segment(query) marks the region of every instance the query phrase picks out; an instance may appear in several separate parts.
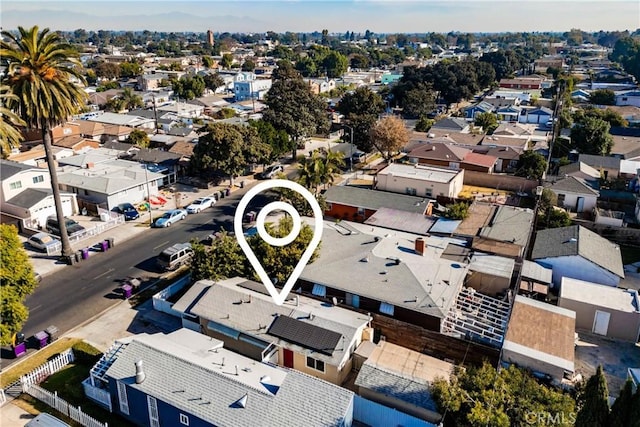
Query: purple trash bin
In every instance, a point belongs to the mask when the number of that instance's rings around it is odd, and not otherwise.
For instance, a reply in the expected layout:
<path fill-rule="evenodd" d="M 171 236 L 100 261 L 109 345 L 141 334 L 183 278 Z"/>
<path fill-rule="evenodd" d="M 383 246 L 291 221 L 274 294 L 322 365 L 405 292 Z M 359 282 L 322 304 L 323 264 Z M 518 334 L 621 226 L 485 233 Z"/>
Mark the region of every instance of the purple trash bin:
<path fill-rule="evenodd" d="M 22 356 L 26 354 L 27 353 L 26 344 L 25 342 L 21 342 L 23 343 L 17 344 L 13 347 L 15 357 L 17 358 Z"/>
<path fill-rule="evenodd" d="M 35 339 L 39 349 L 41 349 L 47 345 L 49 340 L 49 336 L 45 331 L 42 331 L 35 333 L 34 336 Z"/>
<path fill-rule="evenodd" d="M 81 256 L 83 260 L 85 260 L 89 258 L 89 248 L 84 248 L 82 249 L 81 250 Z"/>
<path fill-rule="evenodd" d="M 109 241 L 105 240 L 101 242 L 100 243 L 101 251 L 104 252 L 106 252 L 107 251 L 109 247 L 108 242 Z"/>
<path fill-rule="evenodd" d="M 127 299 L 131 297 L 133 288 L 131 285 L 126 284 L 121 287 L 124 298 Z"/>

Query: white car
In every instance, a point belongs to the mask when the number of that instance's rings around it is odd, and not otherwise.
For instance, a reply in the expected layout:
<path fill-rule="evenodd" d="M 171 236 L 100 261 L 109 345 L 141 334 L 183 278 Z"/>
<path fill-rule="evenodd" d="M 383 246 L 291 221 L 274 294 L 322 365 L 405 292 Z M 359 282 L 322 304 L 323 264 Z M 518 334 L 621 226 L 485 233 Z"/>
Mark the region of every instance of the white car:
<path fill-rule="evenodd" d="M 198 198 L 191 203 L 186 209 L 189 214 L 198 213 L 203 210 L 209 208 L 215 204 L 215 198 L 211 196 L 203 197 Z"/>
<path fill-rule="evenodd" d="M 59 250 L 61 248 L 61 244 L 60 240 L 46 233 L 40 232 L 31 236 L 28 240 L 28 244 L 34 248 L 40 251 L 46 252 Z"/>
<path fill-rule="evenodd" d="M 260 174 L 260 178 L 263 179 L 271 179 L 275 177 L 278 173 L 283 173 L 284 169 L 282 165 L 278 164 L 275 164 L 268 167 Z"/>

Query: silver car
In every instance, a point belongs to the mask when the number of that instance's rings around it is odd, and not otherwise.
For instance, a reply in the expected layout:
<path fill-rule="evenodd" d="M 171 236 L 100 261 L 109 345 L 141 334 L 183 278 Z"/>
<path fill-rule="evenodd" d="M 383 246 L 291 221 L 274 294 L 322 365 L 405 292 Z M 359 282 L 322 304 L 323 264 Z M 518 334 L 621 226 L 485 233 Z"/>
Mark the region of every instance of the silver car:
<path fill-rule="evenodd" d="M 48 234 L 43 232 L 39 232 L 31 236 L 27 241 L 29 245 L 38 250 L 44 252 L 54 252 L 61 248 L 61 244 L 60 240 Z"/>
<path fill-rule="evenodd" d="M 207 197 L 202 197 L 198 198 L 191 203 L 186 209 L 189 214 L 198 213 L 203 210 L 212 207 L 215 202 L 215 198 L 209 196 Z"/>
<path fill-rule="evenodd" d="M 174 223 L 183 219 L 187 218 L 187 211 L 182 209 L 174 209 L 167 212 L 160 217 L 156 219 L 154 223 L 154 227 L 169 227 Z"/>

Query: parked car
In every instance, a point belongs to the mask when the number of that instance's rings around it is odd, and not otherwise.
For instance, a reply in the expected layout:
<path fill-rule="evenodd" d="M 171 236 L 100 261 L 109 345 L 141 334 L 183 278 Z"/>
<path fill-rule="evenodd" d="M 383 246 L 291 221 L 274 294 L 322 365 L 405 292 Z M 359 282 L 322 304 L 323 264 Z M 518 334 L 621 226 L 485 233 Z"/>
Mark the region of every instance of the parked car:
<path fill-rule="evenodd" d="M 124 216 L 126 221 L 134 220 L 139 218 L 139 213 L 135 207 L 130 203 L 122 203 L 113 208 L 112 210 Z"/>
<path fill-rule="evenodd" d="M 260 178 L 263 179 L 271 179 L 275 177 L 278 173 L 282 173 L 284 170 L 283 166 L 279 164 L 275 164 L 268 167 L 260 174 Z"/>
<path fill-rule="evenodd" d="M 198 198 L 191 203 L 186 209 L 189 214 L 198 213 L 203 210 L 209 208 L 215 204 L 215 198 L 210 196 L 202 197 Z"/>
<path fill-rule="evenodd" d="M 71 236 L 79 233 L 85 230 L 85 228 L 74 220 L 69 218 L 65 218 L 65 223 L 68 235 Z M 56 216 L 52 215 L 47 218 L 46 224 L 46 228 L 48 232 L 57 236 L 60 236 L 60 232 L 58 220 Z"/>
<path fill-rule="evenodd" d="M 43 232 L 39 232 L 31 236 L 27 241 L 29 245 L 38 250 L 44 252 L 48 252 L 57 250 L 61 249 L 61 243 L 59 239 L 48 234 Z"/>
<path fill-rule="evenodd" d="M 366 160 L 366 153 L 362 152 L 356 152 L 352 154 L 352 162 L 355 164 L 363 162 Z"/>
<path fill-rule="evenodd" d="M 176 209 L 168 211 L 159 218 L 156 219 L 154 223 L 153 222 L 154 227 L 169 227 L 174 223 L 183 219 L 187 218 L 187 211 L 182 209 Z"/>
<path fill-rule="evenodd" d="M 191 262 L 193 255 L 193 250 L 190 243 L 177 243 L 165 249 L 158 255 L 157 262 L 158 266 L 163 270 L 174 270 Z"/>

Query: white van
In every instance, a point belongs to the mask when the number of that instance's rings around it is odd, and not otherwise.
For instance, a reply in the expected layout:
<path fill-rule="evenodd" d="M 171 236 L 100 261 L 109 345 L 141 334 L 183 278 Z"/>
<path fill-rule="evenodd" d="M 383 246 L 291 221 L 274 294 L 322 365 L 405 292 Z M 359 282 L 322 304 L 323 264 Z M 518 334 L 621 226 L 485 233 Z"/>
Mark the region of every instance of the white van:
<path fill-rule="evenodd" d="M 46 413 L 41 413 L 35 417 L 25 424 L 25 427 L 70 427 L 70 425 L 51 415 Z"/>

